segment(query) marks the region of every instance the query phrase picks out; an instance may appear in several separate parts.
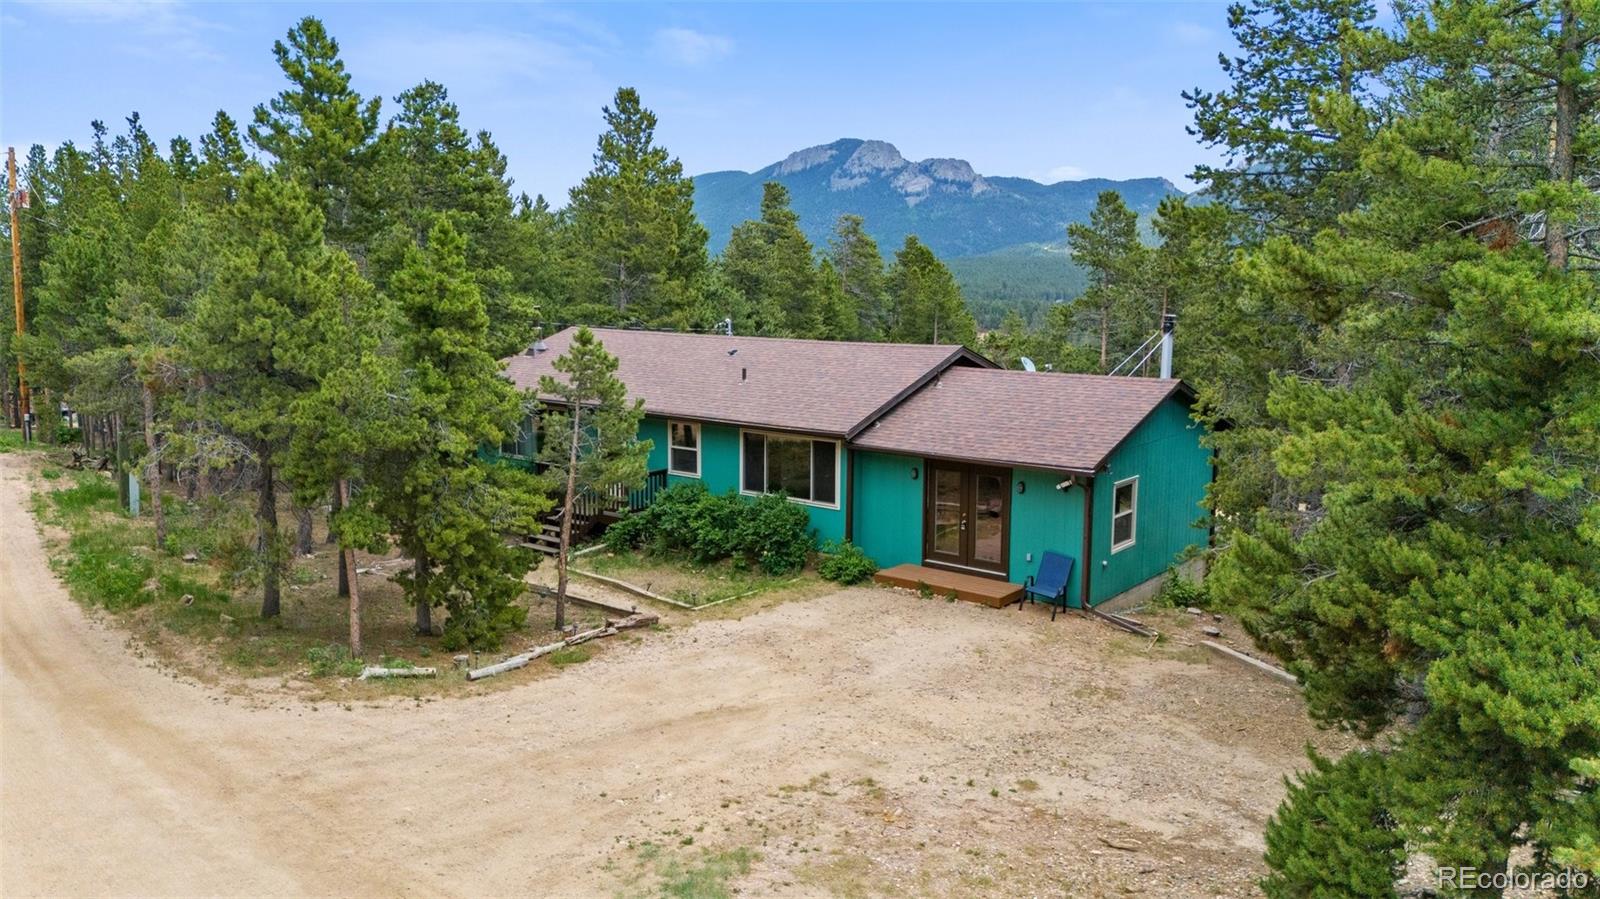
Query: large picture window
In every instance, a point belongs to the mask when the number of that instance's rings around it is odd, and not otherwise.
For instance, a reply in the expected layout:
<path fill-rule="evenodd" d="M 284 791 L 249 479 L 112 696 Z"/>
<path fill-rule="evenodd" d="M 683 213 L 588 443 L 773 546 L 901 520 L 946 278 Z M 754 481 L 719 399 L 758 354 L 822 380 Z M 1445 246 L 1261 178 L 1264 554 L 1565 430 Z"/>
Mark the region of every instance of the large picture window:
<path fill-rule="evenodd" d="M 834 441 L 749 431 L 744 431 L 742 438 L 742 491 L 749 494 L 784 493 L 796 500 L 830 506 L 837 506 L 838 443 Z"/>
<path fill-rule="evenodd" d="M 1136 537 L 1136 526 L 1138 479 L 1134 477 L 1116 483 L 1114 488 L 1112 530 L 1112 553 L 1133 545 Z"/>
<path fill-rule="evenodd" d="M 668 467 L 671 474 L 680 476 L 699 477 L 701 473 L 700 460 L 700 425 L 696 423 L 673 421 L 669 423 L 669 448 Z"/>

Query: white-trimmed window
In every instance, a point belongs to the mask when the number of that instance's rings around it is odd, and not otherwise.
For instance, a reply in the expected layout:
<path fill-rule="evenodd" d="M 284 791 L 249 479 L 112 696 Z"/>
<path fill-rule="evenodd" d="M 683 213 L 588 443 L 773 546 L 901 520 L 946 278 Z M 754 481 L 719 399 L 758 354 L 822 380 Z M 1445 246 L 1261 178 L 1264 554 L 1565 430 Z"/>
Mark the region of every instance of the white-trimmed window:
<path fill-rule="evenodd" d="M 670 474 L 698 478 L 701 474 L 700 454 L 701 436 L 701 428 L 699 423 L 675 421 L 669 421 L 669 446 L 668 469 Z"/>
<path fill-rule="evenodd" d="M 1136 525 L 1138 482 L 1138 476 L 1115 482 L 1112 515 L 1112 540 L 1111 549 L 1113 553 L 1134 545 L 1136 538 Z"/>
<path fill-rule="evenodd" d="M 831 440 L 747 430 L 741 432 L 741 491 L 746 494 L 782 493 L 799 502 L 838 508 L 839 442 Z"/>

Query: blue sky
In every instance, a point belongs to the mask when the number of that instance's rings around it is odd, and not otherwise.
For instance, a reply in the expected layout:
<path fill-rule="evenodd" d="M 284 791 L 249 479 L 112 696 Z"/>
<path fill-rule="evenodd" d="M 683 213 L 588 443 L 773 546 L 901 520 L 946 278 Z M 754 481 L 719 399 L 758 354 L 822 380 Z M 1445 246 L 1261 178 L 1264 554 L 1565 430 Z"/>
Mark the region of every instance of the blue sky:
<path fill-rule="evenodd" d="M 1164 176 L 1182 185 L 1195 163 L 1214 158 L 1183 131 L 1190 117 L 1178 93 L 1187 87 L 1221 85 L 1216 53 L 1229 46 L 1223 3 L 924 4 L 671 4 L 184 3 L 155 0 L 84 0 L 80 2 L 7 2 L 0 11 L 0 141 L 18 146 L 85 139 L 95 117 L 120 130 L 125 114 L 136 109 L 157 140 L 202 133 L 219 107 L 245 121 L 252 107 L 282 88 L 270 47 L 303 14 L 319 15 L 339 41 L 358 91 L 384 96 L 386 113 L 395 94 L 426 77 L 445 83 L 469 127 L 489 129 L 508 158 L 518 189 L 548 195 L 557 206 L 589 166 L 602 108 L 618 85 L 634 85 L 662 120 L 657 135 L 693 172 L 760 168 L 799 148 L 847 137 L 888 139 L 909 158 L 944 156 L 968 159 L 980 173 L 1040 179 Z"/>

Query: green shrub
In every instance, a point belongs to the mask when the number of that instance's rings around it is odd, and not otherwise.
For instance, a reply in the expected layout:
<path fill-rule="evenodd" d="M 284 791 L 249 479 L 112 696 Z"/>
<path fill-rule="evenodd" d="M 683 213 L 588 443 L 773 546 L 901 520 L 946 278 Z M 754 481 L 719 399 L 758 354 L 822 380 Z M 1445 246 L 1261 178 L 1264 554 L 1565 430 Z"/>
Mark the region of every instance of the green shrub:
<path fill-rule="evenodd" d="M 363 660 L 351 657 L 347 646 L 331 644 L 326 646 L 312 647 L 305 652 L 311 677 L 326 677 L 330 676 L 355 677 L 360 674 L 364 666 Z"/>
<path fill-rule="evenodd" d="M 65 425 L 58 425 L 56 431 L 56 444 L 63 446 L 74 444 L 81 443 L 83 437 L 82 430 L 78 428 L 69 427 Z"/>
<path fill-rule="evenodd" d="M 848 541 L 840 543 L 831 543 L 825 548 L 817 569 L 822 578 L 845 585 L 855 584 L 870 578 L 878 569 L 877 564 L 858 547 Z"/>
<path fill-rule="evenodd" d="M 769 574 L 786 574 L 803 568 L 814 545 L 807 514 L 804 508 L 791 502 L 782 495 L 763 495 L 750 504 L 738 524 L 737 545 L 743 554 Z"/>
<path fill-rule="evenodd" d="M 490 650 L 498 648 L 506 635 L 524 626 L 528 609 L 513 602 L 495 607 L 484 607 L 490 604 L 458 602 L 452 604 L 450 615 L 445 624 L 440 641 L 441 648 L 453 652 L 467 649 Z"/>
<path fill-rule="evenodd" d="M 1155 600 L 1156 605 L 1174 608 L 1205 607 L 1208 599 L 1207 592 L 1202 584 L 1184 575 L 1178 567 L 1174 566 L 1169 568 L 1165 582 Z"/>
<path fill-rule="evenodd" d="M 1313 767 L 1288 784 L 1288 793 L 1265 829 L 1266 860 L 1270 873 L 1259 885 L 1268 897 L 1343 896 L 1395 896 L 1394 883 L 1405 866 L 1405 844 L 1385 801 L 1389 783 L 1385 757 L 1377 752 L 1357 750 L 1331 762 L 1307 748 Z"/>
<path fill-rule="evenodd" d="M 750 503 L 733 492 L 713 494 L 699 481 L 675 484 L 661 493 L 649 507 L 625 517 L 606 532 L 608 544 L 618 549 L 639 548 L 658 553 L 685 553 L 701 564 L 742 556 L 771 574 L 784 574 L 802 568 L 814 544 L 805 510 L 780 496 L 763 496 Z"/>

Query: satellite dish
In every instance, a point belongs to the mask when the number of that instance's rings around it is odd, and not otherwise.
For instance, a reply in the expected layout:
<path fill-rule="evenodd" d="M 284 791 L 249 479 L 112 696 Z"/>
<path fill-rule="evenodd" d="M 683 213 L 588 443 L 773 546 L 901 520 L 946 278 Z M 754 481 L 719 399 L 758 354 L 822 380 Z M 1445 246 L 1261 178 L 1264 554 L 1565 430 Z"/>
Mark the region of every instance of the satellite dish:
<path fill-rule="evenodd" d="M 1025 357 L 1020 357 L 1020 363 L 1024 371 L 1032 372 L 1037 371 L 1034 362 L 1030 358 L 1023 356 Z"/>

